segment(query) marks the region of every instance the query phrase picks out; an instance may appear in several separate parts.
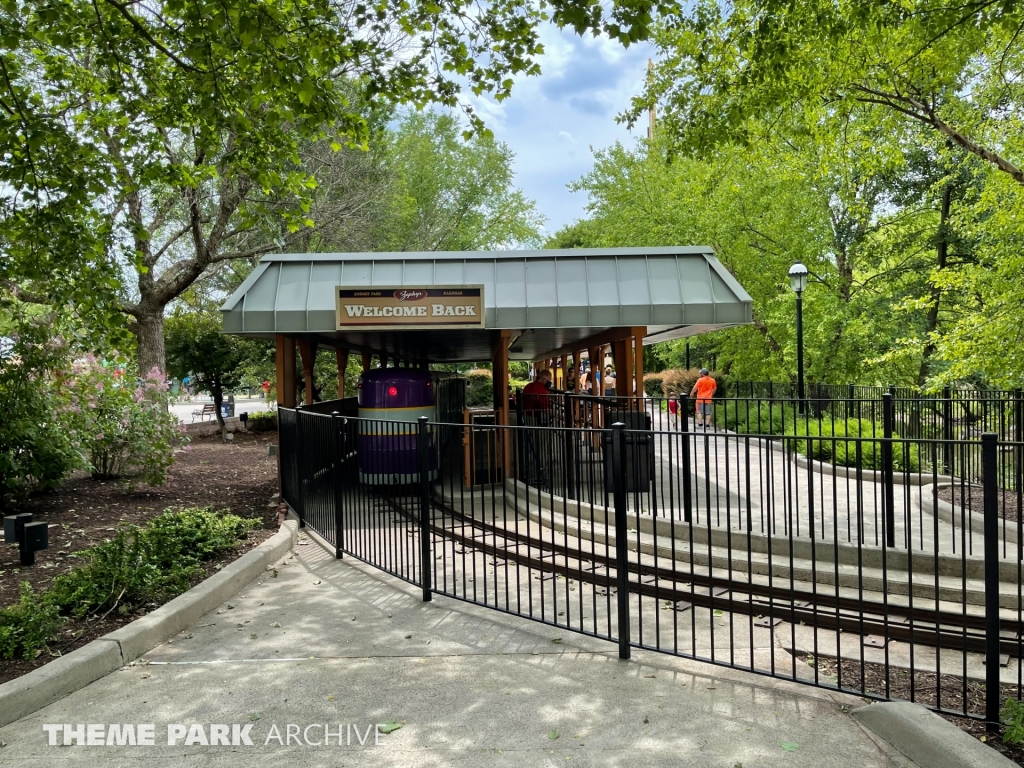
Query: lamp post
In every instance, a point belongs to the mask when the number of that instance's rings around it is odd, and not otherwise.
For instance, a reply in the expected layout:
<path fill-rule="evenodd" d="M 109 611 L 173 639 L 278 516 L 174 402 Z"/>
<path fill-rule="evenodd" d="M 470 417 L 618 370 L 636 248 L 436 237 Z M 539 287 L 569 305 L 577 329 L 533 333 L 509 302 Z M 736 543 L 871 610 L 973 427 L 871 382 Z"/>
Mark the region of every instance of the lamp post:
<path fill-rule="evenodd" d="M 802 294 L 807 286 L 808 269 L 801 263 L 797 262 L 789 270 L 788 275 L 791 287 L 796 295 L 796 326 L 797 342 L 798 386 L 798 407 L 799 413 L 804 414 L 804 370 L 803 347 L 802 310 Z"/>

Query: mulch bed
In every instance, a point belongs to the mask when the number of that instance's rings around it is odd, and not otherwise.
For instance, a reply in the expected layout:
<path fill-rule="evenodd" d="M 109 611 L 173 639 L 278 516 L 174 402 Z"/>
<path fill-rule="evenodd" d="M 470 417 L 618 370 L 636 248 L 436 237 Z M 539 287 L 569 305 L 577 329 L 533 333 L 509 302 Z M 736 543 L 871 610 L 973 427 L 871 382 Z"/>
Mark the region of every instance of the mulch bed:
<path fill-rule="evenodd" d="M 956 486 L 939 488 L 937 495 L 940 499 L 960 507 L 967 507 L 974 514 L 981 514 L 984 509 L 984 492 L 982 488 L 975 486 Z M 1009 490 L 1001 490 L 998 497 L 998 507 L 1000 516 L 1009 522 L 1016 522 L 1018 518 L 1020 498 L 1017 491 Z"/>
<path fill-rule="evenodd" d="M 893 667 L 888 667 L 888 692 L 886 688 L 886 667 L 882 664 L 867 662 L 863 664 L 864 683 L 861 687 L 862 665 L 858 659 L 843 659 L 841 663 L 843 689 L 855 689 L 892 699 L 911 700 L 911 685 L 913 681 L 913 701 L 924 706 L 935 707 L 938 701 L 944 709 L 961 710 L 981 714 L 985 711 L 984 686 L 980 681 L 967 680 L 965 708 L 964 679 L 960 676 L 917 671 L 912 676 L 909 670 Z M 985 737 L 985 743 L 1019 765 L 1024 765 L 1024 745 L 1012 745 L 1002 742 L 1002 728 L 996 733 L 988 733 L 985 722 L 939 712 L 940 716 L 977 738 Z M 823 675 L 837 676 L 837 666 L 835 657 L 817 656 L 817 667 Z M 1001 701 L 1020 696 L 1018 686 L 1011 684 L 1003 684 Z"/>
<path fill-rule="evenodd" d="M 0 545 L 0 609 L 18 601 L 21 582 L 28 581 L 37 592 L 48 588 L 56 577 L 73 569 L 80 561 L 70 555 L 108 539 L 121 523 L 142 524 L 168 509 L 211 506 L 244 517 L 261 519 L 262 524 L 236 550 L 204 564 L 205 574 L 196 583 L 269 538 L 279 528 L 276 509 L 268 506 L 271 496 L 277 492 L 277 459 L 267 455 L 267 444 L 277 443 L 277 432 L 236 433 L 233 441 L 224 443 L 218 435 L 194 438 L 186 451 L 178 454 L 165 485 L 155 488 L 141 487 L 133 492 L 116 482 L 97 482 L 86 476 L 72 478 L 56 491 L 35 496 L 18 506 L 17 512 L 32 512 L 35 521 L 49 522 L 49 549 L 37 553 L 35 566 L 21 567 L 17 545 Z M 64 654 L 138 617 L 111 615 L 102 620 L 72 622 L 67 625 L 64 641 L 32 660 L 0 660 L 0 683 L 13 679 L 52 660 L 57 653 Z"/>

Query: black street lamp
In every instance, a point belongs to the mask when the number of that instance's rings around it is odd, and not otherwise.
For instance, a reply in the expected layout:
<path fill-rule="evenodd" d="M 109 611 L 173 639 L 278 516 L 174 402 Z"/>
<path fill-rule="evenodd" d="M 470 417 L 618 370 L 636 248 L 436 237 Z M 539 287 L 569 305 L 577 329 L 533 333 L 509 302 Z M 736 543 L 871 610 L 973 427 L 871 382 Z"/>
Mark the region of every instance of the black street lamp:
<path fill-rule="evenodd" d="M 798 408 L 800 413 L 804 414 L 804 370 L 803 347 L 802 310 L 802 294 L 807 286 L 808 269 L 801 263 L 797 262 L 789 270 L 788 275 L 791 287 L 796 295 L 796 323 L 797 345 L 798 379 Z"/>

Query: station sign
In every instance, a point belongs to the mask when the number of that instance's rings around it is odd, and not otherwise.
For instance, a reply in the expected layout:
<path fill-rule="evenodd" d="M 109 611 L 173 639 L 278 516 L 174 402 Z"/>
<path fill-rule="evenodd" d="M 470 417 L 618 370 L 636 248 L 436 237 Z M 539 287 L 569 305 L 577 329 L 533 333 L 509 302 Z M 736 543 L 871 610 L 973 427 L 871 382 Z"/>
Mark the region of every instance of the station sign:
<path fill-rule="evenodd" d="M 425 328 L 430 327 L 485 328 L 483 286 L 438 286 L 422 287 L 398 286 L 348 287 L 338 286 L 336 290 L 337 329 Z"/>

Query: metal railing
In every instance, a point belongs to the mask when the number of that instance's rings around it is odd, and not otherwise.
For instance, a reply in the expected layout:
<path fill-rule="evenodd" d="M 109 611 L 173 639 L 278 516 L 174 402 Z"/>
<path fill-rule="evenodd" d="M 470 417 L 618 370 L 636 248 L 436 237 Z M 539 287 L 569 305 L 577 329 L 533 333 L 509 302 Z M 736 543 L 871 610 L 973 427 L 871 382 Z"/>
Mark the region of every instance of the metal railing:
<path fill-rule="evenodd" d="M 635 646 L 876 698 L 905 698 L 945 712 L 997 722 L 1002 701 L 1021 697 L 1024 569 L 1021 460 L 1024 444 L 987 433 L 979 439 L 899 436 L 891 394 L 880 402 L 854 401 L 861 427 L 852 435 L 843 417 L 800 415 L 790 403 L 735 397 L 717 402 L 710 428 L 695 430 L 688 400 L 671 420 L 656 400 L 557 397 L 541 412 L 521 415 L 517 426 L 384 421 L 280 409 L 282 491 L 302 522 L 341 555 L 357 557 L 422 588 L 424 600 L 440 594 L 617 643 L 624 659 Z"/>

